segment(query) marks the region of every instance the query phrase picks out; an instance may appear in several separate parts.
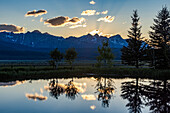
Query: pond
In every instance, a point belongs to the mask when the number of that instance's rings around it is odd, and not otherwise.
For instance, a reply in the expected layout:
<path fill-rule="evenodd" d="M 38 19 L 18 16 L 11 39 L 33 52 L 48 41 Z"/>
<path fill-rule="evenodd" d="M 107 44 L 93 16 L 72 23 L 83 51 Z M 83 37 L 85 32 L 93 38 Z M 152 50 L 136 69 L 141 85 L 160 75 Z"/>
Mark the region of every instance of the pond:
<path fill-rule="evenodd" d="M 80 78 L 60 79 L 36 80 L 17 81 L 5 82 L 0 82 L 0 112 L 3 113 L 127 113 L 129 112 L 136 113 L 140 112 L 145 113 L 153 112 L 162 113 L 166 113 L 170 112 L 170 80 L 162 80 L 140 79 L 139 78 L 133 79 L 128 78 L 124 79 L 104 78 L 95 78 L 91 77 L 89 78 Z"/>

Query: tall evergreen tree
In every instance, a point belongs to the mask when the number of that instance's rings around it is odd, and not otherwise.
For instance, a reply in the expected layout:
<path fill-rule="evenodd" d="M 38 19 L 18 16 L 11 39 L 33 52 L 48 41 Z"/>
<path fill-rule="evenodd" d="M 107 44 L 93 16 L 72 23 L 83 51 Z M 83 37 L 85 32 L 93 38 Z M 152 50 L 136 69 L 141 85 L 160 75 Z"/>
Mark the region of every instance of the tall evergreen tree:
<path fill-rule="evenodd" d="M 154 23 L 152 27 L 151 25 L 151 31 L 149 32 L 150 38 L 150 44 L 154 47 L 155 53 L 155 66 L 158 68 L 166 68 L 170 67 L 170 12 L 167 7 L 163 7 L 162 10 L 159 11 L 156 17 L 156 19 L 154 19 Z"/>
<path fill-rule="evenodd" d="M 137 10 L 134 10 L 133 16 L 131 16 L 132 20 L 132 26 L 128 32 L 128 35 L 129 39 L 127 41 L 128 45 L 126 48 L 125 46 L 121 49 L 122 53 L 121 60 L 122 58 L 122 63 L 125 64 L 132 65 L 136 66 L 137 69 L 139 66 L 139 62 L 142 58 L 144 56 L 146 43 L 145 43 L 142 41 L 143 37 L 141 37 L 141 26 L 139 26 L 139 20 L 140 18 L 138 17 Z"/>

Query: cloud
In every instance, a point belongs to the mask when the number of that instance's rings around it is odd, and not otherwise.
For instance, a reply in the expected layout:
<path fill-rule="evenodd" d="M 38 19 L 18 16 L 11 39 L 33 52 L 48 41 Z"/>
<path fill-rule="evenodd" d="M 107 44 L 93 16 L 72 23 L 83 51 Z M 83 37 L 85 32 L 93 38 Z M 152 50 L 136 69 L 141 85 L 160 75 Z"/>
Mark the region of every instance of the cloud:
<path fill-rule="evenodd" d="M 40 22 L 43 22 L 43 17 L 41 17 L 40 20 Z"/>
<path fill-rule="evenodd" d="M 84 19 L 86 18 L 80 18 L 76 17 L 70 18 L 66 16 L 67 17 L 59 16 L 61 17 L 57 17 L 50 19 L 48 19 L 44 21 L 44 24 L 48 24 L 49 27 L 63 27 L 67 25 L 68 26 L 73 26 L 71 28 L 81 27 L 85 27 L 85 25 L 84 25 L 86 20 Z"/>
<path fill-rule="evenodd" d="M 96 12 L 96 15 L 100 15 L 100 12 Z"/>
<path fill-rule="evenodd" d="M 26 93 L 25 96 L 29 99 L 33 99 L 34 101 L 39 100 L 44 101 L 42 100 L 47 100 L 47 96 L 44 96 L 36 93 L 34 94 L 30 94 Z"/>
<path fill-rule="evenodd" d="M 80 27 L 86 27 L 88 25 L 84 24 L 81 24 L 83 25 L 73 25 L 68 28 L 71 28 L 72 29 Z"/>
<path fill-rule="evenodd" d="M 93 110 L 97 107 L 94 105 L 90 106 L 91 109 Z"/>
<path fill-rule="evenodd" d="M 101 12 L 101 14 L 107 14 L 108 12 L 108 10 Z"/>
<path fill-rule="evenodd" d="M 3 24 L 0 24 L 0 32 L 5 32 L 3 31 L 7 32 L 11 32 L 20 33 L 25 31 L 25 28 L 23 27 L 18 26 L 14 25 L 10 24 L 12 25 Z"/>
<path fill-rule="evenodd" d="M 40 92 L 43 93 L 43 89 L 41 88 L 40 87 Z"/>
<path fill-rule="evenodd" d="M 103 33 L 98 30 L 94 30 L 88 33 L 91 34 L 93 36 L 97 34 L 98 34 L 100 37 Z"/>
<path fill-rule="evenodd" d="M 97 2 L 94 2 L 93 0 L 89 2 L 89 3 L 93 5 Z"/>
<path fill-rule="evenodd" d="M 87 101 L 92 100 L 96 100 L 96 97 L 93 95 L 81 95 L 81 97 L 85 100 L 89 100 Z"/>
<path fill-rule="evenodd" d="M 85 11 L 84 11 L 80 14 L 83 15 L 89 15 L 87 16 L 95 15 L 96 14 L 96 10 L 87 10 Z"/>
<path fill-rule="evenodd" d="M 11 82 L 0 82 L 0 87 L 11 87 L 22 84 L 26 81 L 13 81 Z"/>
<path fill-rule="evenodd" d="M 25 15 L 26 17 L 30 16 L 34 16 L 35 17 L 40 16 L 44 14 L 47 14 L 47 11 L 42 9 L 43 10 L 37 10 L 39 11 L 34 10 L 32 11 L 28 11 Z"/>
<path fill-rule="evenodd" d="M 109 23 L 113 22 L 115 18 L 114 16 L 105 16 L 107 17 L 102 17 L 97 20 L 98 21 L 103 21 Z"/>
<path fill-rule="evenodd" d="M 103 14 L 107 14 L 108 12 L 108 10 L 100 12 L 96 12 L 96 10 L 86 10 L 82 12 L 81 15 L 87 16 L 98 15 Z"/>
<path fill-rule="evenodd" d="M 109 38 L 115 35 L 113 34 L 103 34 L 102 36 Z"/>

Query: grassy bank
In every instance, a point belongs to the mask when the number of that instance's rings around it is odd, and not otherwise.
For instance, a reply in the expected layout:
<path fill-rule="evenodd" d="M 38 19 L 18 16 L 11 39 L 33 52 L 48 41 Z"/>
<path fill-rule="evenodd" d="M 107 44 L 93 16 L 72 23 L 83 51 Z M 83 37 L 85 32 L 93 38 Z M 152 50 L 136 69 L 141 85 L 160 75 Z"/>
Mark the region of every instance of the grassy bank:
<path fill-rule="evenodd" d="M 0 81 L 17 80 L 37 79 L 41 79 L 58 78 L 62 78 L 81 77 L 104 77 L 121 78 L 125 78 L 129 77 L 130 78 L 134 78 L 138 76 L 140 78 L 160 79 L 167 78 L 165 79 L 170 79 L 170 70 L 157 70 L 146 68 L 137 69 L 133 68 L 123 68 L 119 67 L 105 68 L 107 67 L 100 68 L 85 66 L 75 66 L 74 69 L 70 69 L 70 67 L 68 66 L 61 66 L 56 70 L 49 66 L 41 66 L 35 67 L 31 66 L 27 66 L 23 67 L 1 67 L 0 70 Z"/>

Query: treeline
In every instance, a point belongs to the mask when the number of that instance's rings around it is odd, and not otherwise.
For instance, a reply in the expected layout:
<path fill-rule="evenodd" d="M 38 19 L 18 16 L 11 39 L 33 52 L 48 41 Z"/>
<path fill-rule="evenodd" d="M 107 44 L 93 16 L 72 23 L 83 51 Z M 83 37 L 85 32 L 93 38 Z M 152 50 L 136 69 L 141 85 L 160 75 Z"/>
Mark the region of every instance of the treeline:
<path fill-rule="evenodd" d="M 126 40 L 128 44 L 127 48 L 124 46 L 121 50 L 122 54 L 121 59 L 123 64 L 134 66 L 137 68 L 143 64 L 149 63 L 148 64 L 152 67 L 158 69 L 169 69 L 170 67 L 170 12 L 166 6 L 159 11 L 154 20 L 154 22 L 152 26 L 150 26 L 151 30 L 149 32 L 149 39 L 142 37 L 141 29 L 142 27 L 140 24 L 140 18 L 138 15 L 137 10 L 133 10 L 133 14 L 131 17 L 132 21 L 131 25 L 133 26 L 128 31 L 128 35 L 129 39 Z M 103 45 L 102 48 L 98 47 L 98 51 L 99 55 L 97 58 L 98 63 L 96 65 L 97 67 L 101 67 L 103 65 L 108 66 L 112 66 L 112 61 L 114 58 L 114 56 L 109 45 L 108 41 L 103 41 Z M 50 64 L 57 68 L 58 64 L 58 62 L 65 58 L 65 59 L 71 66 L 72 68 L 72 64 L 77 56 L 77 53 L 74 48 L 71 48 L 67 50 L 65 55 L 61 53 L 56 49 L 50 53 L 50 55 L 53 60 L 50 61 Z"/>
<path fill-rule="evenodd" d="M 139 25 L 139 21 L 140 19 L 138 15 L 137 11 L 136 9 L 131 17 L 132 19 L 132 26 L 128 32 L 128 35 L 129 39 L 127 40 L 128 46 L 121 49 L 122 53 L 121 60 L 122 58 L 122 63 L 125 64 L 136 66 L 137 69 L 141 64 L 138 63 L 141 62 L 146 62 L 150 64 L 150 66 L 151 66 L 158 69 L 166 69 L 170 68 L 170 12 L 166 6 L 165 6 L 157 14 L 153 24 L 150 28 L 149 34 L 150 38 L 148 39 L 142 37 L 141 28 L 142 26 Z"/>

